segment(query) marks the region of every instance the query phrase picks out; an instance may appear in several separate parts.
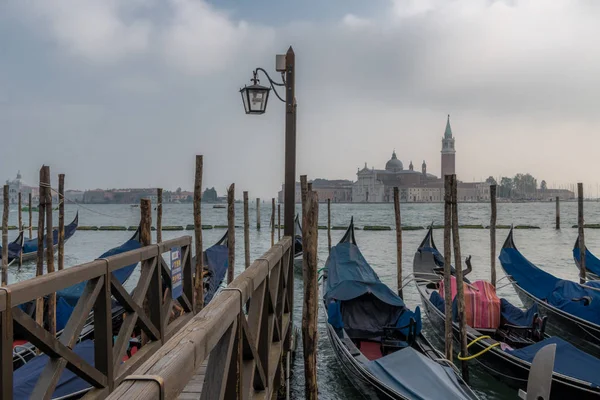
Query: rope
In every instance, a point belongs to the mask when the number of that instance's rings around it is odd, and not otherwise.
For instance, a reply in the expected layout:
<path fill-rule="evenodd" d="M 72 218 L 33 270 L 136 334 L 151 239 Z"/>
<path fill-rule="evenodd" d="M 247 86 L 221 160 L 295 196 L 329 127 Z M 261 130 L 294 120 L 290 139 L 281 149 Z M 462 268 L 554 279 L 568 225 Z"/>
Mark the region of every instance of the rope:
<path fill-rule="evenodd" d="M 501 344 L 498 342 L 496 342 L 484 349 L 478 353 L 469 356 L 463 357 L 459 351 L 457 358 L 462 361 L 466 361 L 471 360 L 478 357 L 483 354 L 495 347 L 499 346 Z M 491 337 L 486 335 L 477 338 L 467 345 L 467 349 L 472 345 L 483 339 L 491 339 Z"/>
<path fill-rule="evenodd" d="M 58 191 L 54 189 L 48 184 L 44 183 L 40 183 L 40 186 L 51 188 L 49 189 L 57 194 L 57 195 L 62 197 L 64 202 L 65 200 L 78 206 L 78 207 L 97 214 L 111 218 L 117 218 L 113 215 L 111 215 L 103 213 L 81 205 L 81 204 L 67 198 L 63 195 L 61 195 Z M 61 203 L 59 200 L 59 204 Z"/>

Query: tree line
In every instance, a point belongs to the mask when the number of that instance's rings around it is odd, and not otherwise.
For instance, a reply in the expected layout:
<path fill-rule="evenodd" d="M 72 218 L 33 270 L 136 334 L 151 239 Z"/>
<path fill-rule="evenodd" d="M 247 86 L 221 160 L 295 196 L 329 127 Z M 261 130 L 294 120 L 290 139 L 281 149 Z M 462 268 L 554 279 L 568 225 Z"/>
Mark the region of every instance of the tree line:
<path fill-rule="evenodd" d="M 499 184 L 493 176 L 487 178 L 486 182 L 490 184 L 497 184 L 497 196 L 501 198 L 529 198 L 541 191 L 543 194 L 547 189 L 547 184 L 545 180 L 541 181 L 539 187 L 537 179 L 528 173 L 525 174 L 519 173 L 512 178 L 508 177 L 501 177 Z"/>

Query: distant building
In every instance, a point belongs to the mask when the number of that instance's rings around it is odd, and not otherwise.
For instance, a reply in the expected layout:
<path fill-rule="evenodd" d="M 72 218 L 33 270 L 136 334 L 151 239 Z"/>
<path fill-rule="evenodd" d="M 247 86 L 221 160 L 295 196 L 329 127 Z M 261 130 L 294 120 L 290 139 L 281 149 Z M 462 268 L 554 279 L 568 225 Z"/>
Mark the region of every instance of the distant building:
<path fill-rule="evenodd" d="M 64 195 L 67 202 L 72 202 L 79 203 L 83 202 L 84 192 L 79 190 L 66 190 Z"/>
<path fill-rule="evenodd" d="M 15 180 L 7 180 L 6 183 L 9 187 L 9 204 L 18 204 L 18 192 L 22 193 L 22 204 L 25 205 L 28 203 L 28 199 L 30 192 L 32 195 L 32 200 L 33 204 L 39 203 L 39 187 L 27 185 L 22 179 L 20 171 L 18 171 Z M 4 192 L 0 191 L 0 198 L 3 202 L 3 193 Z M 56 195 L 57 194 L 53 193 L 53 201 L 56 201 Z"/>
<path fill-rule="evenodd" d="M 359 169 L 357 173 L 357 180 L 352 186 L 352 202 L 371 203 L 393 202 L 393 187 L 399 187 L 400 202 L 443 202 L 444 190 L 444 180 L 427 172 L 427 166 L 424 160 L 421 166 L 421 171 L 415 171 L 411 160 L 408 170 L 404 169 L 403 163 L 398 159 L 395 151 L 393 151 L 391 158 L 386 164 L 383 170 L 368 167 L 366 162 L 363 169 Z M 448 116 L 446 127 L 442 140 L 441 161 L 442 176 L 455 173 L 455 140 L 453 136 Z M 458 200 L 464 202 L 484 201 L 489 200 L 489 184 L 483 182 L 465 183 L 459 181 L 457 189 Z"/>
<path fill-rule="evenodd" d="M 82 201 L 85 203 L 99 203 L 134 204 L 138 204 L 142 198 L 150 199 L 153 205 L 157 200 L 156 188 L 145 188 L 141 189 L 135 188 L 130 188 L 128 189 L 117 189 L 105 190 L 99 189 L 84 191 Z"/>
<path fill-rule="evenodd" d="M 352 181 L 348 180 L 330 180 L 317 178 L 313 181 L 311 181 L 313 190 L 317 192 L 318 198 L 320 202 L 325 202 L 329 199 L 334 203 L 347 203 L 352 202 Z M 295 194 L 295 203 L 301 203 L 301 192 L 300 183 L 296 181 Z M 283 184 L 281 190 L 278 194 L 278 199 L 279 203 L 284 203 L 284 196 L 285 184 Z"/>
<path fill-rule="evenodd" d="M 218 198 L 216 189 L 213 187 L 209 189 L 208 188 L 206 189 L 205 190 L 202 196 L 202 201 L 208 203 L 212 203 L 217 202 Z"/>

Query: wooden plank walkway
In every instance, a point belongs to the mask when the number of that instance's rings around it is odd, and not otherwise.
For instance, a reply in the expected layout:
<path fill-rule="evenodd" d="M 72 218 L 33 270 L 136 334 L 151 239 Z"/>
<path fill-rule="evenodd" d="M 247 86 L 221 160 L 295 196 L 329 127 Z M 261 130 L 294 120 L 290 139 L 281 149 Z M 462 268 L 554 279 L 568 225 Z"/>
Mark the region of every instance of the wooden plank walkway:
<path fill-rule="evenodd" d="M 179 396 L 177 400 L 198 400 L 200 399 L 206 371 L 208 360 L 207 358 L 200 366 L 196 371 L 192 379 L 188 383 Z"/>

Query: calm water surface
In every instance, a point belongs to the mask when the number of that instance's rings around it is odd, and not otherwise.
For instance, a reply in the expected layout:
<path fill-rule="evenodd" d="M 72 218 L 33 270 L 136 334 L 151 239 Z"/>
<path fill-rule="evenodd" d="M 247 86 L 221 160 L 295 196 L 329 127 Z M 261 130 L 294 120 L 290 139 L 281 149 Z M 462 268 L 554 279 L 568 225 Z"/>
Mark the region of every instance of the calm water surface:
<path fill-rule="evenodd" d="M 515 241 L 520 250 L 533 262 L 555 275 L 566 279 L 577 280 L 577 271 L 572 259 L 571 250 L 578 231 L 570 227 L 577 222 L 577 207 L 575 202 L 562 202 L 561 207 L 562 231 L 554 230 L 555 207 L 553 203 L 498 203 L 498 224 L 526 224 L 540 226 L 537 230 L 515 230 Z M 339 399 L 350 400 L 363 398 L 354 389 L 339 368 L 325 333 L 324 318 L 320 315 L 318 354 L 319 399 Z M 395 231 L 369 231 L 357 230 L 356 239 L 365 257 L 386 284 L 393 288 L 396 281 Z M 71 266 L 92 260 L 108 249 L 121 244 L 131 236 L 132 232 L 78 231 L 66 244 L 65 265 Z M 80 225 L 137 225 L 139 221 L 139 209 L 124 205 L 86 205 L 84 209 L 68 203 L 66 207 L 66 223 L 70 222 L 78 209 L 80 214 Z M 344 204 L 332 204 L 332 226 L 347 225 L 351 216 L 355 217 L 355 226 L 360 227 L 367 225 L 394 225 L 393 204 L 364 205 Z M 473 279 L 489 279 L 490 269 L 489 230 L 462 230 L 460 232 L 462 258 L 472 254 L 473 271 L 469 277 Z M 403 225 L 425 226 L 433 222 L 441 224 L 443 220 L 443 204 L 401 204 Z M 271 207 L 270 202 L 261 205 L 262 230 L 256 231 L 256 211 L 251 208 L 250 223 L 251 259 L 261 256 L 270 246 L 270 221 Z M 516 392 L 476 369 L 472 374 L 472 385 L 483 399 L 516 399 Z M 459 224 L 489 224 L 489 204 L 459 204 Z M 163 225 L 185 225 L 193 223 L 191 204 L 166 204 L 163 208 Z M 426 231 L 403 231 L 403 275 L 411 274 L 413 255 Z M 294 398 L 304 398 L 301 345 L 294 361 L 292 375 L 292 393 Z M 226 209 L 213 209 L 211 205 L 203 205 L 203 224 L 227 225 Z M 31 278 L 35 273 L 35 264 L 25 264 L 19 271 L 11 267 L 10 282 Z M 585 203 L 586 223 L 600 223 L 600 202 Z M 236 275 L 243 270 L 243 230 L 236 231 Z M 586 241 L 591 250 L 600 252 L 600 230 L 586 230 Z M 327 257 L 327 231 L 319 230 L 319 267 L 323 265 Z M 406 303 L 412 308 L 420 303 L 416 289 L 411 282 L 404 290 Z M 203 239 L 205 248 L 217 241 L 224 233 L 223 229 L 204 230 Z M 295 291 L 297 295 L 294 318 L 299 325 L 301 317 L 301 305 L 302 282 L 297 278 Z M 521 304 L 512 287 L 499 284 L 498 294 L 517 304 Z M 163 238 L 168 239 L 186 235 L 194 236 L 192 231 L 163 232 Z M 319 225 L 327 225 L 326 204 L 321 204 L 319 210 Z M 497 230 L 497 250 L 499 250 L 509 231 Z M 243 225 L 242 205 L 236 203 L 236 225 Z M 10 213 L 9 225 L 17 225 L 17 209 Z M 332 230 L 332 240 L 335 245 L 344 231 Z M 441 249 L 443 231 L 435 230 L 435 239 Z M 505 276 L 497 261 L 498 278 Z M 16 236 L 17 231 L 9 231 L 9 241 Z M 34 227 L 38 215 L 34 213 Z M 424 333 L 428 333 L 427 320 Z M 55 213 L 55 226 L 58 220 Z"/>

